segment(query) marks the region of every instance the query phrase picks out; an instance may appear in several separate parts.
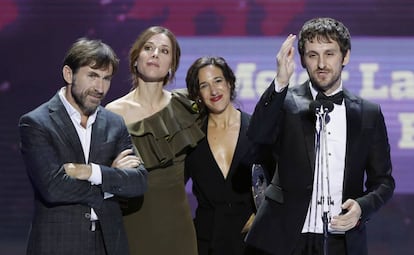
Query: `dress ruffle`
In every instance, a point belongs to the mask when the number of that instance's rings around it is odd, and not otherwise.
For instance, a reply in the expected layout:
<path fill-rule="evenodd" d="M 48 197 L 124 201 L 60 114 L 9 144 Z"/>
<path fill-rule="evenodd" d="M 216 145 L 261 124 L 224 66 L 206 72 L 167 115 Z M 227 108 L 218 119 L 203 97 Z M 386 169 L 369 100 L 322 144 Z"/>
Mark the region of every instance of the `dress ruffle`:
<path fill-rule="evenodd" d="M 160 111 L 153 115 L 138 122 L 129 124 L 128 127 L 133 142 L 137 147 L 138 151 L 144 162 L 146 169 L 150 170 L 155 168 L 166 167 L 173 163 L 173 159 L 182 154 L 186 153 L 187 149 L 195 147 L 200 140 L 205 136 L 197 123 L 198 113 L 193 106 L 194 102 L 188 99 L 184 94 L 177 91 L 172 91 L 172 97 L 170 103 Z"/>

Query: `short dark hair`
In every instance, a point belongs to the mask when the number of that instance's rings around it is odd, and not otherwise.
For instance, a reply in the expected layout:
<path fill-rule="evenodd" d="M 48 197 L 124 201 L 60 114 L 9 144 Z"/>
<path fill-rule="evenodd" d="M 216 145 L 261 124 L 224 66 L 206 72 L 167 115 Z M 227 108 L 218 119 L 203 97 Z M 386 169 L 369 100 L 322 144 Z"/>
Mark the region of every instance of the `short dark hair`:
<path fill-rule="evenodd" d="M 311 42 L 314 40 L 321 42 L 325 42 L 336 41 L 340 48 L 343 58 L 351 48 L 351 38 L 350 34 L 348 30 L 343 23 L 332 18 L 324 17 L 326 18 L 315 18 L 308 21 L 303 25 L 301 29 L 299 34 L 298 45 L 298 49 L 301 59 L 302 59 L 305 53 L 305 44 L 307 41 Z"/>
<path fill-rule="evenodd" d="M 115 74 L 118 69 L 119 65 L 119 60 L 116 54 L 112 48 L 108 45 L 104 43 L 100 40 L 94 40 L 88 39 L 83 37 L 78 39 L 68 50 L 63 61 L 63 66 L 67 65 L 71 68 L 74 74 L 83 66 L 89 66 L 95 69 L 108 68 L 106 67 L 112 66 L 112 74 Z"/>

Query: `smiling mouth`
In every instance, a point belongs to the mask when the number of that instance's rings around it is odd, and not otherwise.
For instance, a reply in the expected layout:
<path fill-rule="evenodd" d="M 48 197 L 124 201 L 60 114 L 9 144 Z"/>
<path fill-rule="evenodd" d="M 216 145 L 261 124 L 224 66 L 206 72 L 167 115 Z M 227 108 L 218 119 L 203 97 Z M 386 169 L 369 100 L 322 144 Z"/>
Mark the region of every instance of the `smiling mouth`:
<path fill-rule="evenodd" d="M 103 96 L 102 95 L 98 95 L 94 94 L 96 95 L 91 94 L 89 95 L 93 101 L 100 102 L 103 98 Z"/>
<path fill-rule="evenodd" d="M 212 97 L 210 100 L 210 101 L 215 102 L 219 101 L 222 97 L 223 96 L 215 96 L 217 97 Z"/>

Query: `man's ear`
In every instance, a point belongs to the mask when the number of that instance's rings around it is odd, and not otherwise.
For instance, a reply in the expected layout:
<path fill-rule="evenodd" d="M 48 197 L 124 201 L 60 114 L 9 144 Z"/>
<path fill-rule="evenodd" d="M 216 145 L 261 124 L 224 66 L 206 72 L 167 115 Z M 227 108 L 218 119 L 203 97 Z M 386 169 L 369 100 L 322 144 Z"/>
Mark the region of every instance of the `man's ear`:
<path fill-rule="evenodd" d="M 345 66 L 349 63 L 350 59 L 350 51 L 349 49 L 344 57 L 343 62 L 343 64 L 341 65 Z"/>
<path fill-rule="evenodd" d="M 62 70 L 62 73 L 63 77 L 67 84 L 72 84 L 73 78 L 73 72 L 71 68 L 69 66 L 65 65 Z"/>

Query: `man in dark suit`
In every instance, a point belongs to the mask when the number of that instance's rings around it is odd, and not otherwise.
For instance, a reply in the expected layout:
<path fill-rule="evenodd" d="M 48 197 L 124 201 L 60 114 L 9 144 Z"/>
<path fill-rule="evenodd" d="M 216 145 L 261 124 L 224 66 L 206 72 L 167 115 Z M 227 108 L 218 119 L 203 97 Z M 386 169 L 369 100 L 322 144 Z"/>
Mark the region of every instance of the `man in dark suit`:
<path fill-rule="evenodd" d="M 289 80 L 294 70 L 294 47 L 295 35 L 289 35 L 281 47 L 277 56 L 277 71 L 276 78 L 262 96 L 255 109 L 248 132 L 249 137 L 255 142 L 262 144 L 273 143 L 278 167 L 271 183 L 265 191 L 266 198 L 259 209 L 251 229 L 246 238 L 247 245 L 262 250 L 258 254 L 299 255 L 308 254 L 367 255 L 366 221 L 392 197 L 395 186 L 394 180 L 391 174 L 392 168 L 387 132 L 380 106 L 354 95 L 343 87 L 341 76 L 342 70 L 349 62 L 351 46 L 349 31 L 342 23 L 330 18 L 316 18 L 305 23 L 299 34 L 298 45 L 302 66 L 307 70 L 309 80 L 299 86 L 289 86 Z M 329 103 L 330 97 L 319 101 L 319 97 L 336 95 L 339 99 L 334 103 Z M 309 105 L 314 105 L 315 97 L 319 103 L 313 108 Z"/>
<path fill-rule="evenodd" d="M 133 149 L 129 134 L 122 118 L 100 106 L 101 101 L 109 90 L 111 78 L 118 68 L 119 61 L 113 50 L 107 45 L 98 40 L 89 40 L 82 37 L 71 46 L 64 59 L 62 73 L 66 86 L 62 88 L 47 102 L 20 118 L 19 126 L 21 138 L 21 151 L 34 192 L 34 214 L 26 254 L 69 254 L 84 255 L 99 254 L 118 255 L 129 254 L 126 236 L 123 225 L 121 208 L 118 199 L 122 197 L 133 197 L 143 195 L 147 186 L 146 180 L 147 172 L 141 163 L 139 158 L 133 154 Z"/>

